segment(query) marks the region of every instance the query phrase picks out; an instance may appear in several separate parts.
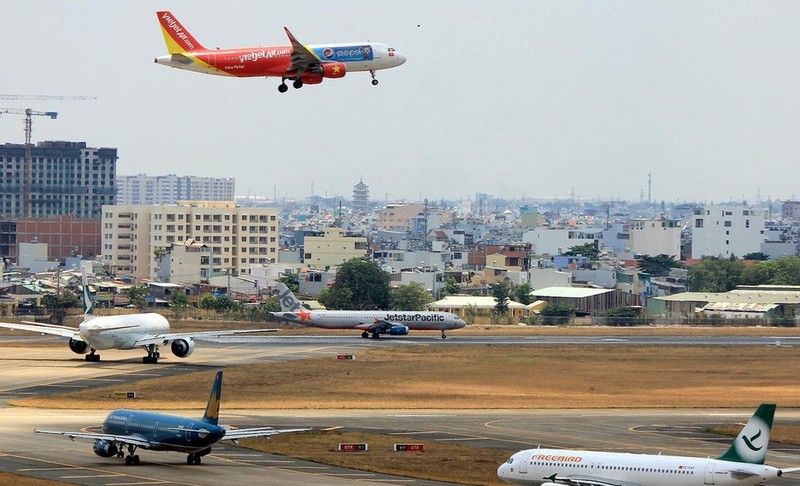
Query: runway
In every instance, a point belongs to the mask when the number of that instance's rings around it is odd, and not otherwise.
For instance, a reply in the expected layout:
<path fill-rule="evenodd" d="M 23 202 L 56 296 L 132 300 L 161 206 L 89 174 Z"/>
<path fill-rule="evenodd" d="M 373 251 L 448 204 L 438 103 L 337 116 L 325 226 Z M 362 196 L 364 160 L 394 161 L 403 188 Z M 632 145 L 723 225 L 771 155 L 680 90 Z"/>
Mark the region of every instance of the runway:
<path fill-rule="evenodd" d="M 91 451 L 91 442 L 45 437 L 32 434 L 33 427 L 72 430 L 100 424 L 108 411 L 37 410 L 7 407 L 7 399 L 113 384 L 123 387 L 127 382 L 151 377 L 256 362 L 280 361 L 353 352 L 376 347 L 418 344 L 442 345 L 459 344 L 602 344 L 725 345 L 774 346 L 776 338 L 732 337 L 526 337 L 458 336 L 454 333 L 445 340 L 433 335 L 399 339 L 362 339 L 356 336 L 291 336 L 233 339 L 223 344 L 198 343 L 195 353 L 185 361 L 170 356 L 156 365 L 142 365 L 140 352 L 104 351 L 100 363 L 88 363 L 69 351 L 63 341 L 38 337 L 0 337 L 0 367 L 0 405 L 3 419 L 0 423 L 0 470 L 47 479 L 87 485 L 177 484 L 182 485 L 256 484 L 263 485 L 307 484 L 312 485 L 442 485 L 432 482 L 333 467 L 223 445 L 217 446 L 201 467 L 187 466 L 183 454 L 140 451 L 144 465 L 132 468 L 117 460 L 100 458 Z M 511 452 L 535 446 L 703 456 L 718 455 L 725 451 L 728 441 L 702 433 L 701 424 L 727 424 L 744 422 L 754 410 L 481 410 L 477 411 L 407 410 L 226 410 L 223 398 L 221 419 L 232 426 L 333 427 L 391 433 L 421 441 L 448 441 Z M 776 467 L 800 466 L 800 449 L 772 446 L 766 461 Z M 800 423 L 800 410 L 781 409 L 779 405 L 775 423 Z M 788 486 L 800 486 L 800 474 L 773 482 Z M 793 340 L 782 337 L 780 345 L 789 345 Z M 196 416 L 197 409 L 178 412 Z"/>

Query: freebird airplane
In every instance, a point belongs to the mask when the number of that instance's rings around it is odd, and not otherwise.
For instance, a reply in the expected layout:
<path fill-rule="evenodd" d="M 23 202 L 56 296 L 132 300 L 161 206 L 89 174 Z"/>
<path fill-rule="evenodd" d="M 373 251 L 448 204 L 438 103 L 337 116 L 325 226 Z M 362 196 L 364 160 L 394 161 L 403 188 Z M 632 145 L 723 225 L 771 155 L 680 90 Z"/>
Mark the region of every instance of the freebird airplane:
<path fill-rule="evenodd" d="M 556 486 L 696 486 L 712 485 L 719 486 L 746 486 L 755 485 L 781 476 L 785 473 L 797 472 L 800 468 L 780 469 L 764 465 L 776 404 L 762 404 L 747 423 L 725 454 L 716 459 L 661 455 L 651 455 L 552 449 L 531 449 L 518 452 L 496 470 L 499 478 L 508 483 L 523 485 Z"/>
<path fill-rule="evenodd" d="M 21 324 L 0 322 L 0 327 L 59 336 L 69 338 L 68 346 L 75 354 L 85 354 L 85 361 L 100 361 L 100 355 L 95 351 L 110 349 L 127 350 L 142 348 L 148 353 L 142 359 L 143 363 L 157 363 L 160 357 L 159 346 L 169 345 L 173 354 L 181 359 L 191 355 L 195 347 L 194 340 L 207 341 L 220 341 L 219 337 L 245 333 L 274 332 L 278 329 L 223 330 L 196 332 L 170 333 L 170 324 L 165 317 L 157 313 L 143 313 L 109 316 L 93 316 L 93 303 L 89 296 L 86 276 L 82 274 L 84 313 L 84 319 L 77 328 L 33 322 L 26 322 Z"/>
<path fill-rule="evenodd" d="M 282 433 L 306 431 L 310 428 L 286 429 L 274 429 L 270 427 L 239 429 L 229 429 L 218 424 L 223 372 L 218 370 L 212 386 L 208 403 L 202 418 L 195 419 L 178 416 L 134 410 L 124 409 L 115 410 L 108 414 L 102 426 L 102 433 L 79 431 L 56 431 L 35 429 L 34 433 L 66 436 L 73 440 L 78 439 L 94 440 L 93 450 L 98 456 L 108 458 L 115 456 L 120 458 L 124 457 L 127 465 L 140 465 L 140 459 L 136 452 L 137 448 L 158 451 L 175 451 L 188 454 L 186 460 L 187 464 L 201 465 L 201 457 L 210 453 L 212 445 L 221 440 L 230 440 L 234 442 L 240 439 L 274 435 Z M 126 447 L 128 455 L 124 456 Z"/>
<path fill-rule="evenodd" d="M 331 329 L 358 329 L 363 331 L 361 335 L 364 338 L 372 337 L 377 339 L 381 334 L 396 335 L 407 335 L 410 330 L 440 330 L 442 339 L 446 338 L 445 331 L 465 327 L 466 323 L 455 314 L 444 312 L 390 311 L 365 311 L 347 310 L 311 311 L 304 308 L 286 285 L 278 282 L 277 287 L 282 312 L 270 313 L 275 317 L 291 322 L 316 327 Z"/>
<path fill-rule="evenodd" d="M 276 46 L 226 49 L 207 49 L 198 42 L 169 11 L 158 11 L 157 14 L 166 43 L 169 54 L 155 58 L 156 63 L 176 68 L 209 74 L 238 77 L 280 77 L 282 81 L 277 90 L 282 93 L 288 91 L 287 80 L 293 80 L 293 87 L 299 89 L 305 84 L 319 84 L 326 78 L 343 78 L 347 72 L 369 71 L 372 77 L 372 85 L 378 85 L 375 71 L 399 66 L 407 60 L 403 55 L 387 44 L 371 42 L 362 42 L 310 45 L 301 44 L 288 29 L 284 27 L 290 42 L 289 46 Z"/>

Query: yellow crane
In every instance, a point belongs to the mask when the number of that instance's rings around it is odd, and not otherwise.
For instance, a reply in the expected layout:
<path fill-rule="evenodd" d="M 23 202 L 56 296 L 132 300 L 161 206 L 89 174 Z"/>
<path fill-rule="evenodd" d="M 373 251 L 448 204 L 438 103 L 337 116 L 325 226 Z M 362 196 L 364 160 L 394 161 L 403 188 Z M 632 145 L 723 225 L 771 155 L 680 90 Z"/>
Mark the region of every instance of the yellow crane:
<path fill-rule="evenodd" d="M 0 108 L 0 114 L 4 113 L 11 114 L 24 114 L 25 151 L 24 156 L 22 194 L 22 200 L 23 206 L 22 215 L 25 217 L 30 217 L 30 207 L 31 205 L 30 190 L 32 182 L 32 157 L 31 153 L 32 149 L 31 139 L 32 127 L 32 116 L 47 116 L 52 119 L 56 119 L 58 114 L 52 111 L 44 112 L 36 111 L 29 108 L 25 109 L 11 108 Z M 89 100 L 96 99 L 96 97 L 84 96 L 33 95 L 22 95 L 0 94 L 0 99 L 5 100 Z"/>

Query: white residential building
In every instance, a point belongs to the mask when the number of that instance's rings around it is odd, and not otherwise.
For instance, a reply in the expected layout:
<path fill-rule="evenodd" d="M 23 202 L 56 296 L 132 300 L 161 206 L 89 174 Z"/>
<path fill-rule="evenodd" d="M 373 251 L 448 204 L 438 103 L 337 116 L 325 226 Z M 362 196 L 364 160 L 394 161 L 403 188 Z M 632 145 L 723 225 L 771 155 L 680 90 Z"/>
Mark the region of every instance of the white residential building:
<path fill-rule="evenodd" d="M 117 191 L 116 204 L 141 205 L 175 204 L 179 201 L 187 200 L 206 201 L 234 201 L 235 183 L 233 178 L 219 178 L 188 176 L 179 176 L 172 174 L 161 176 L 149 176 L 140 174 L 131 176 L 117 176 L 116 183 Z"/>
<path fill-rule="evenodd" d="M 602 240 L 602 230 L 595 228 L 546 228 L 538 227 L 523 233 L 522 242 L 531 244 L 532 255 L 559 255 L 568 251 L 572 247 L 594 242 L 598 240 Z"/>
<path fill-rule="evenodd" d="M 233 275 L 246 274 L 250 264 L 276 262 L 278 253 L 279 219 L 278 210 L 273 208 L 237 207 L 233 201 L 184 201 L 175 205 L 151 206 L 129 205 L 103 206 L 102 231 L 103 259 L 115 274 L 143 278 L 155 279 L 158 267 L 155 253 L 157 249 L 170 247 L 174 243 L 182 244 L 189 240 L 206 245 L 210 249 L 209 276 L 229 273 Z"/>
<path fill-rule="evenodd" d="M 692 220 L 692 245 L 691 258 L 697 259 L 707 256 L 728 258 L 732 255 L 740 257 L 748 253 L 761 251 L 761 244 L 765 238 L 765 215 L 763 210 L 755 210 L 742 206 L 731 206 L 712 205 L 695 210 Z"/>

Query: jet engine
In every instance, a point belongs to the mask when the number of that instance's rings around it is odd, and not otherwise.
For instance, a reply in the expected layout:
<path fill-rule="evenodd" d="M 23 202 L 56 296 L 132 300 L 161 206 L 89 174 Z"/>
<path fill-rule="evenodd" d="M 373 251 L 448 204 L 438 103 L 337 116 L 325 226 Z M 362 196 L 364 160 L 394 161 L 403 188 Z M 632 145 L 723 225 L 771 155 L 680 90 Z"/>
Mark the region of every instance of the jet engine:
<path fill-rule="evenodd" d="M 101 457 L 107 458 L 115 456 L 119 451 L 116 445 L 112 442 L 105 440 L 100 440 L 95 442 L 93 446 L 93 450 L 95 454 Z"/>
<path fill-rule="evenodd" d="M 334 63 L 324 63 L 321 65 L 322 71 L 322 76 L 325 78 L 341 78 L 345 76 L 346 72 L 346 68 L 344 63 L 332 62 Z"/>
<path fill-rule="evenodd" d="M 69 343 L 69 347 L 74 353 L 79 354 L 85 354 L 88 347 L 87 343 L 83 341 L 77 340 L 70 338 Z"/>
<path fill-rule="evenodd" d="M 180 358 L 184 358 L 190 356 L 194 350 L 194 340 L 178 339 L 171 342 L 171 349 L 174 355 Z"/>
<path fill-rule="evenodd" d="M 389 326 L 388 333 L 390 335 L 407 335 L 409 330 L 408 326 L 397 324 L 390 327 Z"/>

